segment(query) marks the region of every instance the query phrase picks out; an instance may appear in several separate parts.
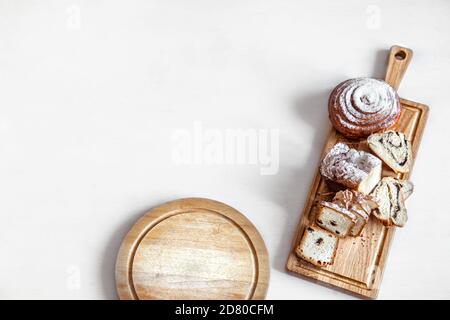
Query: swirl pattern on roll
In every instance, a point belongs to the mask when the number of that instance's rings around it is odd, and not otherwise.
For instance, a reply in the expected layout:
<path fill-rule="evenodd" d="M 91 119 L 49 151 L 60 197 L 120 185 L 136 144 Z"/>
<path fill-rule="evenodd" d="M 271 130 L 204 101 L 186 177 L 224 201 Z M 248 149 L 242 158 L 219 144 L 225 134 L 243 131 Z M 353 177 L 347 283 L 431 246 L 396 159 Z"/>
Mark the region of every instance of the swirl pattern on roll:
<path fill-rule="evenodd" d="M 396 92 L 390 85 L 383 81 L 370 78 L 358 78 L 345 81 L 341 83 L 332 91 L 329 101 L 329 114 L 330 120 L 336 130 L 349 137 L 362 137 L 367 136 L 375 132 L 387 129 L 393 126 L 400 116 L 400 105 L 399 98 Z"/>

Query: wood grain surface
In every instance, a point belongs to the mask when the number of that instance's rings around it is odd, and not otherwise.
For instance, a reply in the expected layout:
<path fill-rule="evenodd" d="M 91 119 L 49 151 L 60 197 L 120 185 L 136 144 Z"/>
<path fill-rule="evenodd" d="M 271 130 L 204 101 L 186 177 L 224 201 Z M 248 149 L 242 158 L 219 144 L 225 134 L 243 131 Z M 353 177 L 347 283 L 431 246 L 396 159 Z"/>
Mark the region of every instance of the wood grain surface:
<path fill-rule="evenodd" d="M 413 50 L 395 45 L 391 47 L 388 59 L 387 69 L 386 70 L 385 81 L 391 85 L 394 89 L 398 90 L 402 79 L 413 56 Z"/>
<path fill-rule="evenodd" d="M 299 244 L 305 228 L 314 222 L 318 207 L 317 203 L 323 200 L 331 200 L 334 195 L 328 188 L 318 169 L 306 202 L 295 236 L 292 249 L 287 262 L 287 269 L 292 272 L 311 280 L 339 288 L 356 295 L 368 298 L 377 298 L 383 273 L 391 242 L 395 232 L 395 228 L 387 228 L 372 216 L 360 236 L 340 239 L 335 260 L 333 265 L 321 268 L 316 267 L 298 258 L 294 252 L 294 248 Z M 401 117 L 393 129 L 404 133 L 412 143 L 414 160 L 418 150 L 428 113 L 428 106 L 401 98 Z M 409 61 L 404 61 L 400 65 L 392 64 L 391 60 L 398 50 L 408 52 L 408 57 L 412 57 L 412 50 L 395 46 L 391 49 L 386 76 L 386 81 L 393 81 L 393 85 L 397 88 Z M 336 142 L 343 142 L 356 149 L 368 151 L 366 139 L 356 140 L 349 140 L 332 129 L 323 149 L 321 159 Z M 383 170 L 383 176 L 391 176 L 403 179 L 408 179 L 411 173 L 403 174 L 397 174 L 384 165 Z M 396 75 L 397 72 L 403 73 L 400 76 Z M 408 214 L 419 214 L 413 211 Z M 412 196 L 421 196 L 414 193 Z"/>
<path fill-rule="evenodd" d="M 251 222 L 236 210 L 222 203 L 207 199 L 189 198 L 172 201 L 153 209 L 143 216 L 132 228 L 124 239 L 119 252 L 116 265 L 116 283 L 118 295 L 122 299 L 142 300 L 155 299 L 265 299 L 269 278 L 269 270 L 267 249 L 260 235 Z"/>

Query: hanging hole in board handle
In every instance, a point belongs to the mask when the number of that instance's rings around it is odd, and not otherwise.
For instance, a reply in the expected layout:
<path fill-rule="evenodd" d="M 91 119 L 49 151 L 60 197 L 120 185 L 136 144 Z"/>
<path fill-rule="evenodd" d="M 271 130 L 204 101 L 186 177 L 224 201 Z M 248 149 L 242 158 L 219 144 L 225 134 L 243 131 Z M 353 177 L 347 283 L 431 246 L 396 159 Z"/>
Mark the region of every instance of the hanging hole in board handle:
<path fill-rule="evenodd" d="M 385 81 L 389 84 L 395 89 L 397 90 L 403 77 L 412 58 L 413 53 L 411 49 L 395 45 L 391 47 L 389 54 L 388 64 L 386 72 Z"/>
<path fill-rule="evenodd" d="M 398 60 L 403 60 L 405 59 L 407 54 L 406 53 L 405 51 L 401 50 L 399 51 L 395 54 L 395 58 Z"/>

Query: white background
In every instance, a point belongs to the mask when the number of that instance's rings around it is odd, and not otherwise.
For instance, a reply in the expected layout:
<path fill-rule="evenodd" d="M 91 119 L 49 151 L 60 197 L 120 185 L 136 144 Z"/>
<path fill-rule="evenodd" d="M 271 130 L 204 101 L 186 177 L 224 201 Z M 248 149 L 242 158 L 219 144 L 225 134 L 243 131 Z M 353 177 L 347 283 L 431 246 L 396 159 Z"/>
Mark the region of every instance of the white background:
<path fill-rule="evenodd" d="M 267 297 L 274 299 L 349 299 L 348 295 L 288 275 L 284 268 L 291 241 L 329 128 L 326 105 L 329 92 L 339 81 L 358 76 L 384 77 L 386 50 L 395 43 L 412 48 L 415 55 L 399 90 L 402 97 L 430 105 L 431 112 L 412 179 L 416 186 L 415 193 L 408 202 L 410 220 L 405 228 L 397 232 L 388 261 L 379 298 L 450 298 L 450 261 L 449 162 L 450 110 L 448 77 L 450 73 L 450 1 L 249 1 L 143 1 L 55 1 L 0 0 L 0 298 L 116 298 L 114 283 L 115 257 L 122 238 L 135 220 L 151 207 L 176 198 L 190 196 L 208 197 L 227 203 L 244 213 L 261 232 L 270 253 L 271 279 Z M 275 175 L 261 175 L 258 165 L 178 165 L 172 161 L 173 143 L 171 137 L 177 129 L 191 130 L 197 120 L 210 129 L 279 129 L 279 172 Z"/>

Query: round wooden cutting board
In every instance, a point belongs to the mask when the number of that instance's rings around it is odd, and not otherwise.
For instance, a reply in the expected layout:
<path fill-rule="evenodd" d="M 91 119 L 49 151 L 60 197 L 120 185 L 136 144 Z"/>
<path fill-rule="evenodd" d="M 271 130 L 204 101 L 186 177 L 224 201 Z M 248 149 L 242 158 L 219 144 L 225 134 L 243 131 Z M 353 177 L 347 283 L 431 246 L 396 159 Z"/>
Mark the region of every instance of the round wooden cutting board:
<path fill-rule="evenodd" d="M 198 198 L 189 198 L 169 202 L 151 210 L 138 220 L 124 239 L 119 251 L 116 266 L 116 285 L 120 299 L 146 300 L 150 299 L 265 299 L 269 277 L 269 270 L 267 250 L 261 236 L 249 220 L 236 210 L 220 202 Z"/>

